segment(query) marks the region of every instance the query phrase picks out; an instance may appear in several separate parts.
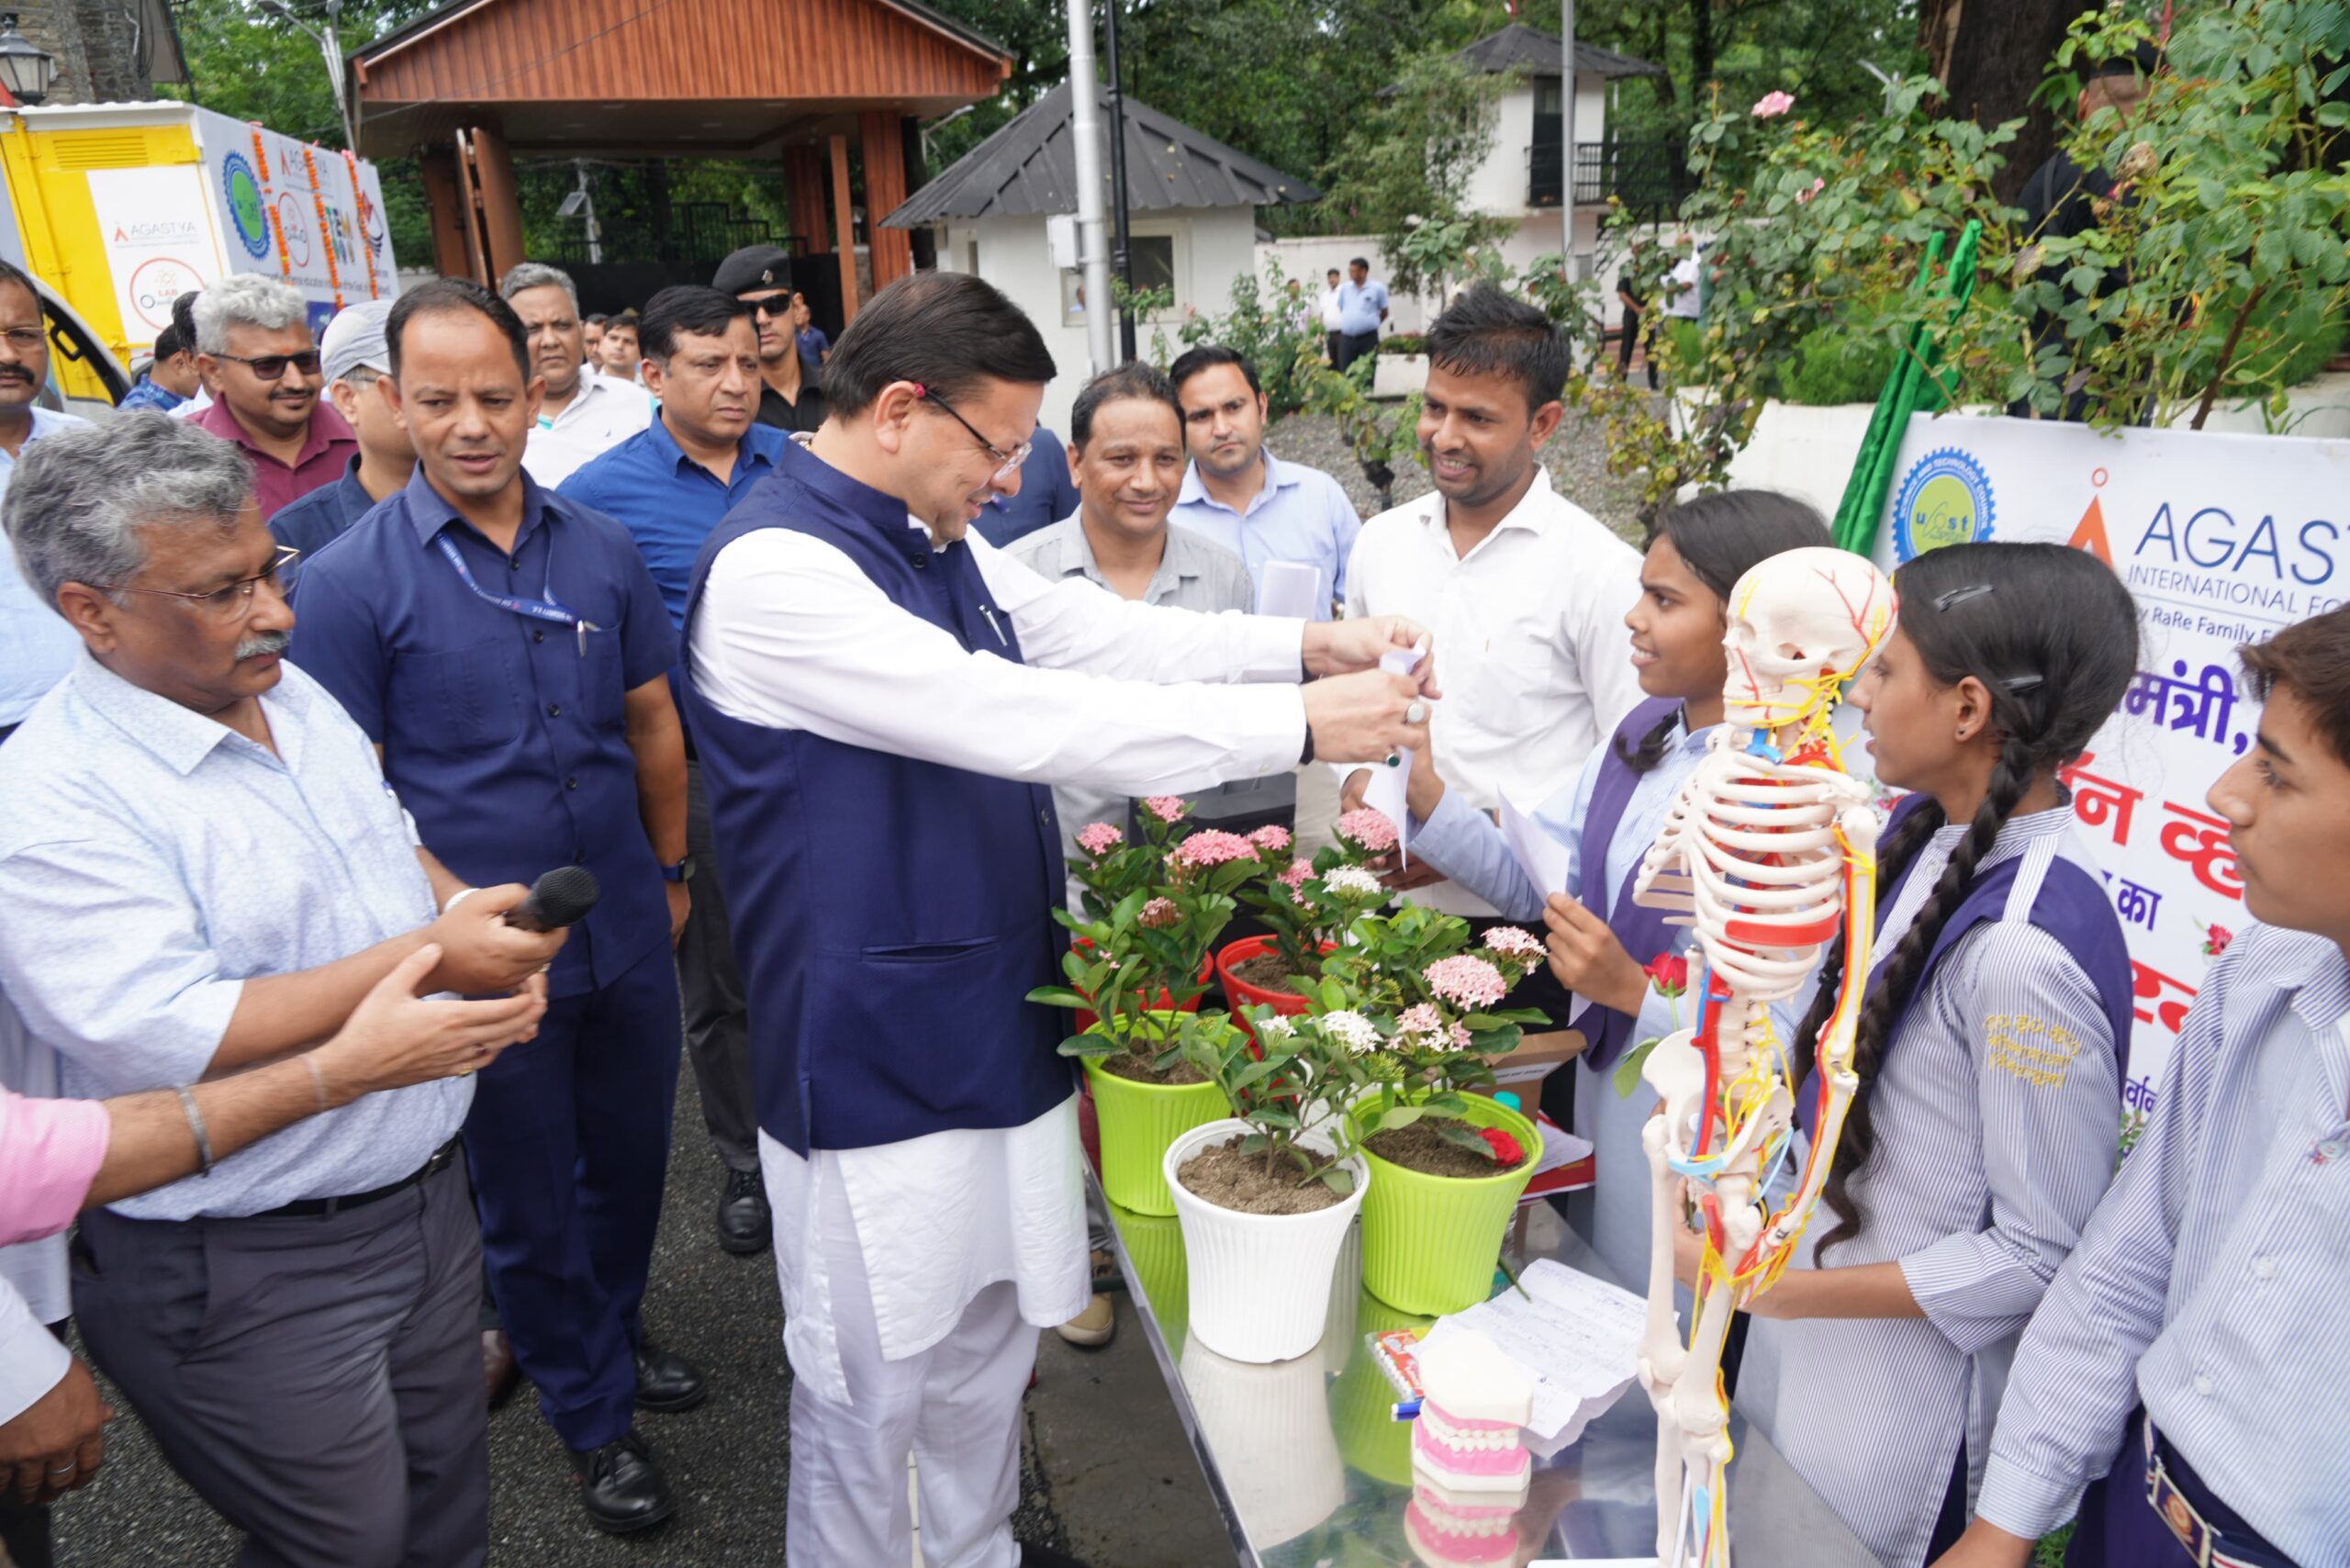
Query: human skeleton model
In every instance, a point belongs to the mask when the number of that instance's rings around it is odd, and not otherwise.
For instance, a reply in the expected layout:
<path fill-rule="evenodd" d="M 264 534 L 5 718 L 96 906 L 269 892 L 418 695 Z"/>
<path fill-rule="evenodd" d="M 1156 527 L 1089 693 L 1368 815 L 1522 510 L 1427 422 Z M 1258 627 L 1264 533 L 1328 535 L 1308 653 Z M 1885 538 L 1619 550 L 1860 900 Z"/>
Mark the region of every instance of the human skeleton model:
<path fill-rule="evenodd" d="M 1725 1476 L 1731 1451 L 1718 1362 L 1732 1313 L 1774 1283 L 1790 1259 L 1826 1182 L 1856 1081 L 1851 1065 L 1873 934 L 1877 819 L 1868 786 L 1845 772 L 1830 726 L 1841 690 L 1890 632 L 1896 607 L 1891 583 L 1864 558 L 1827 547 L 1787 551 L 1749 570 L 1730 594 L 1724 722 L 1671 809 L 1635 882 L 1634 900 L 1695 927 L 1705 968 L 1695 1025 L 1662 1040 L 1641 1070 L 1663 1103 L 1643 1132 L 1653 1183 L 1652 1260 L 1639 1375 L 1658 1416 L 1658 1559 L 1671 1568 L 1728 1568 Z M 1767 1190 L 1791 1148 L 1796 1085 L 1767 1010 L 1796 994 L 1841 926 L 1847 943 L 1842 984 L 1818 1045 L 1809 1153 L 1799 1185 L 1782 1209 L 1767 1211 Z M 1705 1233 L 1688 1344 L 1679 1341 L 1674 1315 L 1674 1231 L 1686 1224 Z"/>

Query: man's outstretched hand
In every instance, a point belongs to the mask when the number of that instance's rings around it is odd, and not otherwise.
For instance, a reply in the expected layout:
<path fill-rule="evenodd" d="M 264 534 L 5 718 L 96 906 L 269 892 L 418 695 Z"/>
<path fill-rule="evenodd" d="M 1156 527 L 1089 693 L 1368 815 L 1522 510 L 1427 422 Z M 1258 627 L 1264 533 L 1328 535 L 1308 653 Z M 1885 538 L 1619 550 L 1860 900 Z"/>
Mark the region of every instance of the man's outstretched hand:
<path fill-rule="evenodd" d="M 1381 764 L 1400 748 L 1426 746 L 1429 738 L 1419 685 L 1414 678 L 1373 668 L 1311 682 L 1301 689 L 1315 757 L 1329 762 L 1370 761 Z M 1416 723 L 1410 722 L 1414 707 L 1423 710 Z"/>
<path fill-rule="evenodd" d="M 1419 695 L 1432 700 L 1441 695 L 1436 683 L 1431 633 L 1416 622 L 1398 615 L 1305 623 L 1302 651 L 1303 665 L 1310 676 L 1324 677 L 1372 669 L 1385 655 L 1401 650 L 1419 650 L 1424 655 L 1416 672 Z"/>

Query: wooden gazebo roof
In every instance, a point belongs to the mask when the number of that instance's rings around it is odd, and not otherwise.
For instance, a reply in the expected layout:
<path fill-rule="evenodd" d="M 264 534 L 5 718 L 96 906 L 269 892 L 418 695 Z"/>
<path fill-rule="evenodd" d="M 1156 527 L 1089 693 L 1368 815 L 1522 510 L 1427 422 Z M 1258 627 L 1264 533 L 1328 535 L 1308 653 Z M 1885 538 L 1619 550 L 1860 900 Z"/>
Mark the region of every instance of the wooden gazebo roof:
<path fill-rule="evenodd" d="M 472 124 L 495 123 L 514 150 L 558 154 L 771 156 L 787 144 L 848 125 L 859 110 L 929 118 L 995 95 L 1013 65 L 996 42 L 913 0 L 682 0 L 650 7 L 636 0 L 454 0 L 356 51 L 351 60 L 360 118 L 361 151 L 373 157 L 398 155 Z"/>

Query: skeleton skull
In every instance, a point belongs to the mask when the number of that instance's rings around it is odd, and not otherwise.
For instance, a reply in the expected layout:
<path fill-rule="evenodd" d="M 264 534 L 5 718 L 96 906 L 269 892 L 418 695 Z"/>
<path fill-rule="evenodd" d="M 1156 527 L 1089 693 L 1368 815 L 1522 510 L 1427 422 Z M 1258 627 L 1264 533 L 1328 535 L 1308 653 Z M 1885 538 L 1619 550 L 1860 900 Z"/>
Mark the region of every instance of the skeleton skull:
<path fill-rule="evenodd" d="M 1741 577 L 1731 591 L 1724 644 L 1729 657 L 1724 712 L 1728 722 L 1766 731 L 1804 721 L 1836 697 L 1839 685 L 1853 677 L 1892 629 L 1897 599 L 1888 579 L 1863 557 L 1830 546 L 1794 549 L 1761 562 Z"/>

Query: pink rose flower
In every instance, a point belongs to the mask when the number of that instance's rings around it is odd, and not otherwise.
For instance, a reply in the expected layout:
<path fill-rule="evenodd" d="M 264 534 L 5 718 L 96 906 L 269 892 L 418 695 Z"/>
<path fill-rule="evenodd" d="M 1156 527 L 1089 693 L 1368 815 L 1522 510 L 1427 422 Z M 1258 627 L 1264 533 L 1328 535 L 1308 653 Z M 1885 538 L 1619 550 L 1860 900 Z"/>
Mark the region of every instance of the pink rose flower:
<path fill-rule="evenodd" d="M 1257 829 L 1248 835 L 1248 840 L 1261 850 L 1270 853 L 1278 853 L 1290 849 L 1292 841 L 1290 832 L 1277 823 L 1270 823 Z"/>
<path fill-rule="evenodd" d="M 1202 868 L 1255 857 L 1257 848 L 1248 839 L 1223 830 L 1204 830 L 1189 835 L 1175 848 L 1170 858 L 1180 866 Z"/>
<path fill-rule="evenodd" d="M 1796 199 L 1799 205 L 1806 204 L 1824 188 L 1824 177 L 1816 177 L 1810 186 L 1796 193 Z"/>
<path fill-rule="evenodd" d="M 1342 838 L 1369 853 L 1379 854 L 1394 847 L 1398 840 L 1395 826 L 1383 813 L 1366 806 L 1341 814 L 1336 824 L 1336 833 Z"/>
<path fill-rule="evenodd" d="M 1146 810 L 1163 823 L 1171 823 L 1180 820 L 1188 811 L 1188 804 L 1181 797 L 1162 795 L 1147 798 L 1143 802 Z"/>
<path fill-rule="evenodd" d="M 1508 990 L 1500 972 L 1485 959 L 1465 953 L 1437 961 L 1423 970 L 1423 978 L 1438 996 L 1459 1006 L 1473 1009 L 1499 1003 Z"/>
<path fill-rule="evenodd" d="M 1756 102 L 1751 111 L 1751 117 L 1759 119 L 1774 118 L 1786 113 L 1793 107 L 1795 101 L 1792 94 L 1775 89 Z"/>
<path fill-rule="evenodd" d="M 1181 917 L 1181 912 L 1173 901 L 1163 896 L 1147 901 L 1137 917 L 1138 923 L 1147 928 L 1158 929 L 1169 927 L 1177 924 Z"/>
<path fill-rule="evenodd" d="M 1547 950 L 1544 943 L 1522 928 L 1512 926 L 1497 926 L 1487 931 L 1483 938 L 1483 947 L 1512 958 L 1533 959 L 1545 957 Z"/>
<path fill-rule="evenodd" d="M 1097 822 L 1082 827 L 1075 837 L 1079 847 L 1090 855 L 1099 857 L 1122 845 L 1125 841 L 1123 832 L 1110 823 Z"/>

